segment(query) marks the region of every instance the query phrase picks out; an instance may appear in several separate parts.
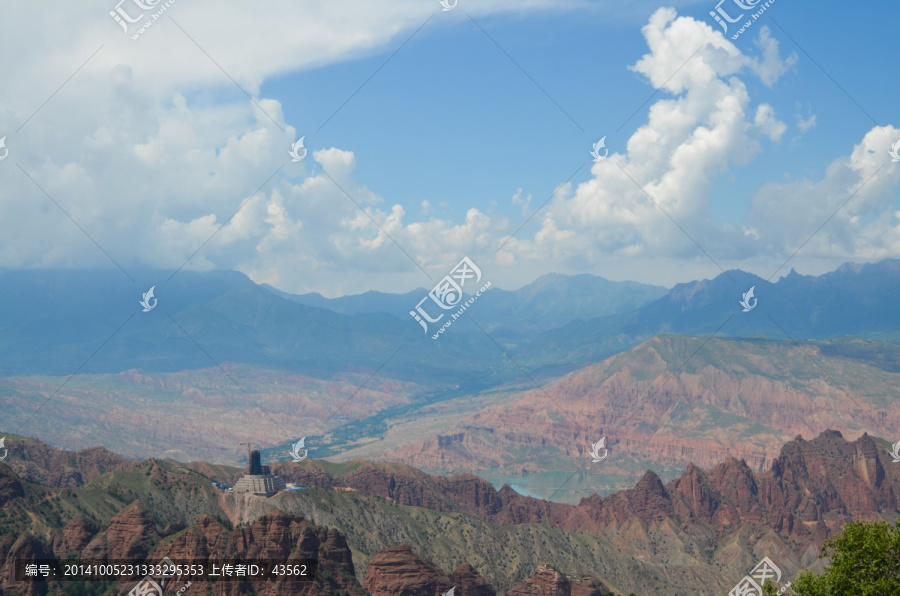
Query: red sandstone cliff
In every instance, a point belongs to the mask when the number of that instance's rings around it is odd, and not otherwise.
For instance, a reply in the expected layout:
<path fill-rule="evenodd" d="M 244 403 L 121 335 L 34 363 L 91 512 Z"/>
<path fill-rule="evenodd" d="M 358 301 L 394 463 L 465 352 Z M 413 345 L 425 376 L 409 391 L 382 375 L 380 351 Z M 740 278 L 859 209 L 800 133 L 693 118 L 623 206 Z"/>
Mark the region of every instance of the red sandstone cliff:
<path fill-rule="evenodd" d="M 441 473 L 471 472 L 496 467 L 511 473 L 540 471 L 520 462 L 541 460 L 524 454 L 543 453 L 545 462 L 586 456 L 590 444 L 606 434 L 615 457 L 604 462 L 607 468 L 616 461 L 653 462 L 661 467 L 684 466 L 689 462 L 708 468 L 730 457 L 745 461 L 754 472 L 767 469 L 784 443 L 800 433 L 808 438 L 833 428 L 854 439 L 866 433 L 890 437 L 900 424 L 900 375 L 876 361 L 836 357 L 820 346 L 719 338 L 708 340 L 679 336 L 658 336 L 604 361 L 561 377 L 540 388 L 521 392 L 508 402 L 488 407 L 447 428 L 442 435 L 411 442 L 378 457 Z M 841 371 L 842 387 L 817 371 L 809 376 L 796 373 L 809 367 L 812 358 L 825 370 Z"/>
<path fill-rule="evenodd" d="M 441 573 L 432 563 L 412 553 L 409 545 L 402 545 L 379 552 L 370 560 L 366 574 L 365 587 L 371 596 L 441 596 L 453 587 L 450 578 Z"/>
<path fill-rule="evenodd" d="M 542 523 L 603 537 L 634 557 L 665 564 L 728 565 L 742 569 L 751 567 L 761 550 L 777 559 L 785 573 L 792 573 L 810 561 L 821 542 L 850 520 L 892 518 L 900 514 L 900 464 L 893 463 L 886 450 L 866 434 L 851 443 L 831 430 L 808 442 L 800 438 L 785 444 L 768 472 L 754 473 L 746 463 L 731 458 L 706 471 L 691 464 L 682 476 L 666 484 L 650 471 L 633 488 L 602 497 L 593 494 L 575 507 L 524 497 L 506 487 L 498 491 L 474 476 L 434 477 L 398 464 L 363 464 L 350 473 L 332 478 L 317 462 L 303 462 L 296 473 L 327 486 L 351 488 L 407 504 L 466 514 L 497 524 Z M 12 561 L 22 556 L 101 558 L 264 558 L 318 558 L 323 572 L 317 584 L 252 585 L 262 594 L 365 594 L 356 579 L 350 549 L 340 533 L 276 511 L 232 531 L 208 516 L 200 516 L 183 531 L 174 524 L 160 530 L 152 512 L 135 503 L 116 514 L 104 528 L 78 518 L 51 532 L 0 534 L 0 555 L 7 573 L 0 578 L 0 589 L 36 593 L 36 586 L 15 584 L 8 575 Z M 382 551 L 371 559 L 365 584 L 371 594 L 417 593 L 442 594 L 455 585 L 459 593 L 488 596 L 493 592 L 470 566 L 463 565 L 449 575 L 405 546 Z M 0 522 L 29 518 L 19 502 L 35 508 L 53 497 L 51 489 L 38 488 L 19 479 L 8 467 L 0 465 Z M 574 596 L 587 596 L 605 588 L 594 580 L 576 581 L 546 568 L 513 588 L 513 595 L 562 593 L 564 578 Z M 247 586 L 234 582 L 207 586 L 216 594 L 238 594 Z M 146 467 L 151 478 L 164 473 L 159 464 Z"/>
<path fill-rule="evenodd" d="M 605 585 L 594 578 L 586 577 L 568 577 L 548 565 L 543 565 L 538 567 L 533 576 L 524 580 L 507 592 L 505 596 L 607 596 L 612 593 Z"/>
<path fill-rule="evenodd" d="M 681 557 L 686 552 L 713 551 L 739 536 L 753 544 L 760 541 L 782 554 L 787 568 L 800 568 L 802 553 L 814 552 L 825 538 L 837 532 L 848 520 L 889 518 L 900 514 L 897 496 L 900 492 L 900 464 L 893 464 L 886 452 L 867 434 L 850 443 L 835 431 L 827 431 L 809 442 L 799 438 L 784 445 L 769 471 L 756 473 L 744 462 L 731 458 L 705 471 L 691 463 L 680 477 L 665 485 L 654 472 L 647 472 L 635 487 L 602 497 L 594 495 L 573 506 L 524 497 L 506 486 L 497 492 L 488 482 L 467 474 L 452 477 L 432 476 L 398 464 L 364 464 L 350 474 L 322 482 L 329 486 L 350 486 L 362 492 L 396 500 L 403 504 L 464 513 L 498 524 L 547 523 L 574 532 L 586 532 L 606 538 L 630 552 L 665 562 Z M 307 478 L 320 478 L 322 471 L 305 473 Z"/>

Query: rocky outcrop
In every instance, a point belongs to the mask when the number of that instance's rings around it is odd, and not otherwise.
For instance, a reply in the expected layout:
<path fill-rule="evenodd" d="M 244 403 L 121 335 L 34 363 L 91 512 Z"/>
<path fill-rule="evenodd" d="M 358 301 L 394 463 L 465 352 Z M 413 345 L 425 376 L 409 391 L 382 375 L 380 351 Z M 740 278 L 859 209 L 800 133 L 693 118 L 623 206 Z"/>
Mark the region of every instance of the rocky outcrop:
<path fill-rule="evenodd" d="M 364 586 L 371 596 L 439 596 L 450 590 L 453 586 L 449 577 L 444 575 L 430 562 L 414 554 L 407 544 L 379 551 L 369 562 Z"/>
<path fill-rule="evenodd" d="M 603 498 L 595 495 L 585 499 L 569 513 L 562 526 L 573 531 L 579 529 L 612 538 L 622 528 L 637 523 L 647 532 L 673 526 L 690 535 L 705 536 L 715 544 L 724 544 L 741 528 L 751 527 L 756 535 L 770 532 L 803 547 L 817 545 L 826 537 L 835 533 L 848 521 L 859 519 L 891 518 L 899 514 L 897 495 L 900 488 L 900 471 L 882 464 L 885 455 L 867 434 L 851 443 L 844 440 L 840 433 L 829 430 L 810 442 L 797 438 L 785 446 L 769 471 L 754 475 L 745 462 L 730 459 L 706 471 L 691 465 L 681 477 L 664 486 L 654 474 L 648 472 L 635 488 L 615 493 Z"/>
<path fill-rule="evenodd" d="M 448 576 L 439 571 L 433 563 L 413 553 L 409 545 L 400 545 L 380 552 L 370 560 L 366 574 L 365 587 L 371 596 L 441 596 L 453 587 L 455 596 L 496 596 L 495 590 L 485 582 L 474 568 L 468 563 L 461 564 Z"/>
<path fill-rule="evenodd" d="M 17 476 L 25 480 L 57 488 L 74 488 L 92 480 L 109 471 L 133 469 L 139 462 L 122 457 L 102 447 L 98 447 L 76 451 L 67 451 L 53 448 L 33 439 L 16 437 L 7 439 L 6 444 L 11 456 L 5 461 L 15 472 Z"/>
<path fill-rule="evenodd" d="M 605 499 L 601 499 L 595 495 L 588 499 L 586 506 L 595 508 L 596 512 L 595 519 L 599 524 L 612 528 L 636 518 L 648 524 L 657 523 L 667 518 L 674 517 L 675 510 L 671 497 L 659 476 L 648 470 L 634 488 L 614 493 Z"/>
<path fill-rule="evenodd" d="M 201 581 L 193 582 L 190 590 L 202 594 L 211 588 L 216 595 L 237 596 L 252 590 L 255 594 L 269 596 L 301 595 L 306 596 L 331 595 L 366 596 L 355 577 L 352 555 L 344 537 L 335 530 L 315 526 L 298 517 L 276 512 L 259 518 L 252 525 L 230 531 L 208 515 L 197 519 L 194 524 L 176 536 L 165 549 L 157 548 L 153 557 L 191 560 L 266 559 L 293 561 L 304 559 L 317 559 L 319 567 L 316 582 L 307 582 L 290 580 L 274 582 L 220 582 L 216 584 Z"/>
<path fill-rule="evenodd" d="M 6 557 L 3 575 L 0 579 L 0 594 L 11 593 L 21 594 L 23 596 L 36 596 L 47 592 L 47 583 L 42 581 L 33 582 L 27 581 L 16 582 L 14 575 L 15 561 L 19 559 L 44 558 L 54 558 L 52 552 L 45 547 L 43 543 L 34 536 L 20 535 L 12 545 Z"/>
<path fill-rule="evenodd" d="M 89 559 L 145 559 L 150 552 L 151 545 L 160 538 L 151 516 L 140 504 L 136 502 L 112 518 L 108 527 L 91 540 L 81 553 L 82 558 Z"/>
<path fill-rule="evenodd" d="M 166 530 L 160 531 L 150 511 L 137 501 L 116 513 L 104 527 L 85 519 L 76 519 L 57 529 L 47 522 L 56 519 L 54 500 L 58 497 L 52 490 L 19 480 L 9 470 L 0 468 L 0 484 L 7 499 L 0 512 L 0 594 L 38 596 L 55 589 L 42 582 L 16 582 L 13 573 L 15 561 L 21 558 L 44 558 L 113 559 L 158 561 L 167 556 L 177 560 L 200 562 L 223 560 L 271 559 L 290 561 L 313 559 L 319 562 L 316 581 L 238 582 L 215 582 L 191 581 L 191 592 L 229 596 L 255 594 L 265 596 L 367 596 L 356 577 L 350 548 L 341 532 L 310 524 L 301 517 L 276 511 L 258 518 L 251 524 L 231 530 L 208 515 L 200 515 L 190 525 L 168 524 Z M 93 488 L 88 494 L 93 497 L 103 496 L 103 507 L 113 504 L 122 486 L 118 486 L 107 496 Z M 118 585 L 117 593 L 127 593 L 136 583 L 124 581 Z M 15 528 L 49 528 L 51 532 L 16 531 Z M 151 479 L 161 471 L 152 466 L 146 469 Z M 160 501 L 160 507 L 171 507 L 173 503 Z M 182 581 L 173 587 L 175 591 L 184 586 Z"/>
<path fill-rule="evenodd" d="M 549 565 L 542 565 L 537 568 L 532 577 L 524 580 L 507 592 L 505 596 L 606 596 L 611 594 L 610 590 L 596 578 L 588 577 L 568 577 Z"/>
<path fill-rule="evenodd" d="M 413 553 L 409 545 L 400 545 L 380 552 L 370 560 L 366 574 L 365 587 L 371 596 L 441 596 L 452 588 L 454 596 L 496 596 L 495 590 L 487 584 L 474 567 L 466 562 L 460 565 L 448 575 L 443 574 L 433 563 Z"/>
<path fill-rule="evenodd" d="M 84 550 L 100 529 L 92 522 L 82 519 L 70 521 L 64 528 L 61 536 L 55 541 L 53 551 L 61 555 L 65 556 L 69 554 L 80 553 Z"/>

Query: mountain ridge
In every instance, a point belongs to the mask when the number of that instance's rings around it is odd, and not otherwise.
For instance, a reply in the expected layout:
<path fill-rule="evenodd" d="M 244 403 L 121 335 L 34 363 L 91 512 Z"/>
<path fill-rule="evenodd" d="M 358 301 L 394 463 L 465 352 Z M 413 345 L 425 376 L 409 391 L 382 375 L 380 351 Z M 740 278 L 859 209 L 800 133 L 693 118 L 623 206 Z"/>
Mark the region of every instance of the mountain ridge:
<path fill-rule="evenodd" d="M 541 334 L 519 353 L 523 361 L 536 363 L 554 359 L 568 364 L 593 362 L 651 337 L 666 333 L 744 337 L 756 335 L 793 340 L 848 336 L 858 336 L 897 343 L 900 339 L 900 313 L 893 307 L 894 297 L 900 294 L 900 259 L 886 259 L 866 264 L 845 263 L 833 271 L 817 276 L 800 275 L 794 270 L 773 283 L 753 274 L 737 270 L 725 271 L 714 278 L 676 284 L 666 296 L 637 308 L 630 313 L 571 322 L 561 327 Z M 742 312 L 738 301 L 751 287 L 755 288 L 756 306 L 749 312 Z"/>
<path fill-rule="evenodd" d="M 279 463 L 277 471 L 289 479 L 307 482 L 310 488 L 266 498 L 217 492 L 195 466 L 155 460 L 140 461 L 130 470 L 111 470 L 75 489 L 51 489 L 19 478 L 10 466 L 0 463 L 0 559 L 7 569 L 18 556 L 171 557 L 176 559 L 281 557 L 293 552 L 319 559 L 323 569 L 331 569 L 315 587 L 296 585 L 291 593 L 362 594 L 361 585 L 378 595 L 390 593 L 393 576 L 381 572 L 386 556 L 404 568 L 405 586 L 431 582 L 433 589 L 447 590 L 446 580 L 468 559 L 478 576 L 512 596 L 520 587 L 548 580 L 547 556 L 572 579 L 587 575 L 595 578 L 582 585 L 628 593 L 717 594 L 728 590 L 762 555 L 772 558 L 788 578 L 816 563 L 819 544 L 852 519 L 896 519 L 900 492 L 900 467 L 887 461 L 886 441 L 865 435 L 850 443 L 834 430 L 807 441 L 799 438 L 785 443 L 771 470 L 755 474 L 744 462 L 729 458 L 706 470 L 692 465 L 678 478 L 664 484 L 654 472 L 646 472 L 634 487 L 603 497 L 594 494 L 571 506 L 521 496 L 507 486 L 498 491 L 473 476 L 437 477 L 401 465 L 361 462 L 347 467 L 309 459 L 298 465 Z M 13 593 L 23 588 L 2 575 L 0 589 Z M 68 460 L 72 454 L 47 454 L 43 461 Z M 416 557 L 442 563 L 437 567 L 416 563 Z M 32 452 L 53 450 L 35 443 Z M 262 594 L 285 594 L 266 587 Z"/>
<path fill-rule="evenodd" d="M 116 271 L 9 271 L 0 273 L 0 281 L 8 290 L 0 298 L 0 374 L 7 377 L 34 374 L 68 375 L 74 370 L 95 373 L 136 369 L 151 372 L 170 372 L 230 362 L 280 368 L 316 375 L 383 367 L 387 375 L 437 386 L 454 385 L 461 367 L 469 369 L 468 387 L 492 387 L 519 377 L 519 371 L 497 372 L 497 342 L 534 376 L 556 375 L 602 359 L 661 333 L 747 337 L 757 335 L 786 339 L 856 336 L 900 342 L 900 313 L 892 306 L 900 290 L 900 260 L 886 259 L 875 264 L 846 264 L 821 276 L 803 276 L 793 270 L 773 284 L 742 270 L 727 271 L 711 279 L 678 284 L 662 296 L 652 300 L 663 288 L 582 275 L 549 274 L 514 292 L 492 288 L 469 313 L 479 324 L 463 323 L 434 342 L 408 314 L 419 300 L 407 303 L 410 293 L 400 295 L 378 294 L 394 313 L 342 314 L 256 284 L 239 272 L 195 272 L 135 271 L 133 283 Z M 159 304 L 150 313 L 141 312 L 137 300 L 154 283 Z M 751 286 L 756 288 L 757 307 L 742 313 L 738 301 Z M 358 311 L 374 295 L 343 297 Z M 385 361 L 401 345 L 410 348 Z M 593 318 L 600 310 L 616 312 Z"/>
<path fill-rule="evenodd" d="M 856 437 L 864 433 L 888 435 L 900 424 L 900 347 L 870 340 L 818 340 L 799 343 L 761 338 L 714 338 L 668 335 L 656 337 L 599 363 L 586 366 L 546 384 L 512 393 L 502 404 L 485 407 L 440 429 L 437 435 L 409 441 L 377 452 L 374 443 L 366 446 L 367 457 L 403 463 L 436 473 L 469 472 L 518 484 L 523 488 L 551 483 L 544 475 L 567 469 L 566 479 L 576 474 L 569 490 L 601 485 L 606 492 L 634 480 L 634 474 L 650 467 L 669 477 L 691 461 L 707 467 L 728 456 L 746 460 L 755 471 L 767 468 L 783 442 L 799 434 L 811 436 L 832 428 Z M 606 435 L 610 457 L 589 472 L 575 462 L 586 457 L 591 444 Z M 355 455 L 352 450 L 338 457 L 343 460 Z M 558 495 L 571 500 L 569 492 Z M 546 498 L 555 490 L 540 494 Z"/>

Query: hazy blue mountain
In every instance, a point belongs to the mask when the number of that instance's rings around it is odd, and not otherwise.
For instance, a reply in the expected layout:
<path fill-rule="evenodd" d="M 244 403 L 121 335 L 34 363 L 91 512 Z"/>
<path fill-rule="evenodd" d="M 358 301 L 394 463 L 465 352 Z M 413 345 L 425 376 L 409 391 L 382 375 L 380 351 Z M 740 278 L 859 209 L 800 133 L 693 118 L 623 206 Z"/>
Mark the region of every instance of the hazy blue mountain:
<path fill-rule="evenodd" d="M 479 299 L 476 319 L 486 330 L 504 329 L 506 334 L 549 330 L 577 319 L 588 319 L 613 314 L 629 312 L 640 306 L 663 296 L 668 292 L 667 288 L 632 282 L 616 282 L 588 274 L 572 275 L 548 274 L 515 291 L 493 288 Z M 343 314 L 388 313 L 402 319 L 409 319 L 409 312 L 428 291 L 425 287 L 402 294 L 392 294 L 373 291 L 330 299 L 316 293 L 297 295 L 287 294 L 269 286 L 264 286 L 280 296 L 308 306 L 324 308 Z"/>
<path fill-rule="evenodd" d="M 152 372 L 202 368 L 229 362 L 288 369 L 323 378 L 344 371 L 379 371 L 387 377 L 414 381 L 433 388 L 475 388 L 528 377 L 503 354 L 508 353 L 533 376 L 556 374 L 602 359 L 658 334 L 766 336 L 778 339 L 822 338 L 849 335 L 889 341 L 900 341 L 900 316 L 896 304 L 900 289 L 900 260 L 888 260 L 868 265 L 846 265 L 822 276 L 803 276 L 793 272 L 774 284 L 746 272 L 730 271 L 715 278 L 678 285 L 654 301 L 661 288 L 612 282 L 591 276 L 545 276 L 517 291 L 490 290 L 436 342 L 407 314 L 426 291 L 397 295 L 369 293 L 338 302 L 349 314 L 300 303 L 301 297 L 285 296 L 234 272 L 178 272 L 144 270 L 133 272 L 134 282 L 117 270 L 54 271 L 50 270 L 0 272 L 0 376 L 116 372 L 133 368 Z M 145 314 L 138 303 L 142 294 L 154 285 L 158 306 Z M 738 301 L 754 285 L 757 308 L 743 313 Z M 392 312 L 361 312 L 378 304 Z M 614 313 L 591 317 L 596 312 Z"/>
<path fill-rule="evenodd" d="M 328 309 L 334 312 L 350 315 L 382 313 L 390 314 L 398 318 L 405 319 L 410 318 L 408 314 L 429 290 L 421 288 L 402 294 L 394 294 L 375 291 L 370 291 L 360 294 L 343 296 L 335 298 L 327 298 L 318 293 L 296 294 L 290 294 L 263 283 L 263 287 L 284 298 L 308 306 Z"/>
<path fill-rule="evenodd" d="M 794 339 L 856 336 L 895 342 L 900 341 L 900 311 L 895 307 L 900 292 L 900 260 L 889 259 L 877 263 L 861 265 L 845 264 L 834 271 L 818 276 L 803 276 L 792 270 L 788 275 L 773 283 L 739 270 L 728 271 L 712 279 L 679 284 L 663 297 L 625 314 L 574 321 L 534 338 L 520 353 L 524 361 L 539 364 L 553 361 L 570 364 L 600 360 L 655 335 L 667 333 L 707 336 L 714 334 L 741 337 L 757 335 L 781 339 Z M 745 313 L 739 302 L 752 286 L 757 306 Z"/>
<path fill-rule="evenodd" d="M 628 312 L 667 294 L 667 288 L 632 282 L 617 282 L 587 274 L 574 275 L 548 274 L 540 277 L 534 282 L 514 291 L 497 290 L 490 292 L 479 300 L 478 321 L 490 329 L 503 329 L 529 332 L 544 331 L 562 326 L 574 320 L 583 320 Z"/>
<path fill-rule="evenodd" d="M 406 321 L 387 314 L 345 315 L 325 309 L 305 306 L 278 296 L 237 272 L 179 272 L 170 282 L 171 271 L 133 271 L 134 283 L 119 270 L 41 271 L 0 272 L 0 373 L 4 376 L 115 372 L 133 368 L 149 371 L 170 371 L 207 367 L 228 362 L 242 362 L 267 367 L 285 368 L 320 377 L 350 370 L 366 371 L 382 369 L 387 377 L 410 379 L 426 384 L 451 385 L 478 383 L 492 375 L 508 373 L 497 365 L 498 350 L 470 324 L 456 323 L 457 333 L 447 333 L 435 342 L 408 316 Z M 146 314 L 138 303 L 144 293 L 154 284 L 157 307 Z"/>

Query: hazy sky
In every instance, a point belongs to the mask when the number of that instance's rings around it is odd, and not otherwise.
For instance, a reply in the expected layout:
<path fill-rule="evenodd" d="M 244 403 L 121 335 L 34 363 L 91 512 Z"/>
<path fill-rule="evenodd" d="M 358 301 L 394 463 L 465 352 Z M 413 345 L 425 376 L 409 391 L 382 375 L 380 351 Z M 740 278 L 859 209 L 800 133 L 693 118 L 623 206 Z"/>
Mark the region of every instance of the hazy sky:
<path fill-rule="evenodd" d="M 730 39 L 748 14 L 725 35 L 710 14 L 717 2 L 458 1 L 448 12 L 435 0 L 381 2 L 272 0 L 264 4 L 176 0 L 136 39 L 140 26 L 165 0 L 125 0 L 117 6 L 128 16 L 145 16 L 126 30 L 110 15 L 118 0 L 4 5 L 0 9 L 0 134 L 9 153 L 0 165 L 0 268 L 84 267 L 235 269 L 287 291 L 338 294 L 430 287 L 466 255 L 499 287 L 518 287 L 551 270 L 670 285 L 738 267 L 768 278 L 786 261 L 802 273 L 820 273 L 842 262 L 900 257 L 899 166 L 888 153 L 900 136 L 896 115 L 900 100 L 892 25 L 900 20 L 897 3 L 793 3 L 777 0 L 736 40 Z M 294 164 L 287 151 L 303 135 L 308 155 Z M 605 135 L 608 157 L 595 164 L 588 152 Z M 733 0 L 720 4 L 734 18 L 743 12 Z"/>

